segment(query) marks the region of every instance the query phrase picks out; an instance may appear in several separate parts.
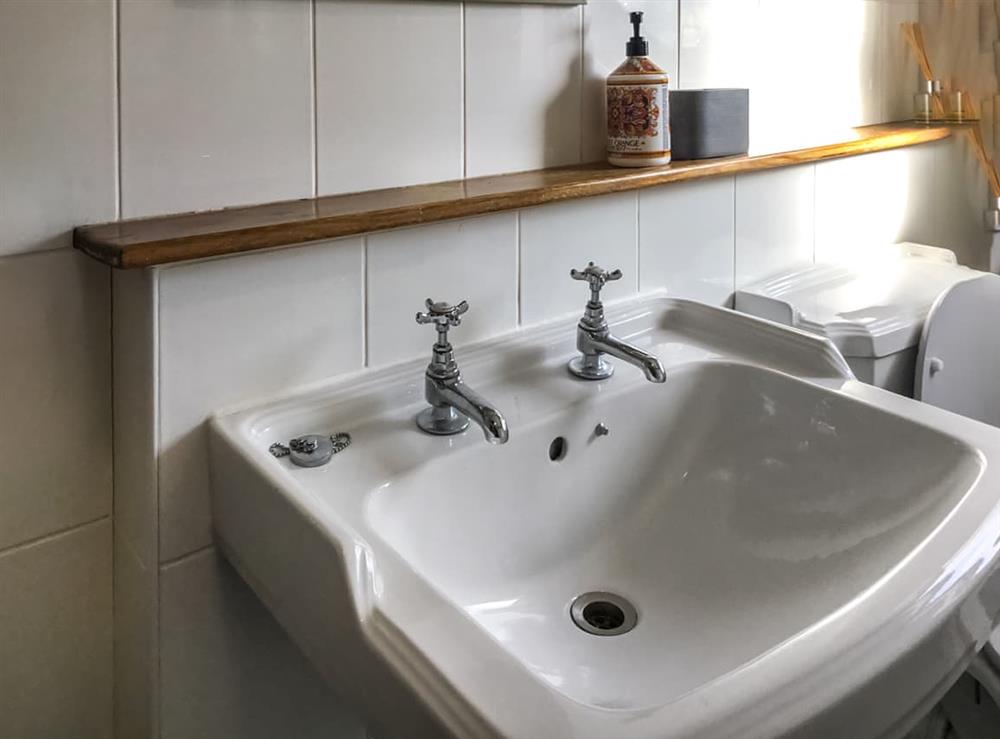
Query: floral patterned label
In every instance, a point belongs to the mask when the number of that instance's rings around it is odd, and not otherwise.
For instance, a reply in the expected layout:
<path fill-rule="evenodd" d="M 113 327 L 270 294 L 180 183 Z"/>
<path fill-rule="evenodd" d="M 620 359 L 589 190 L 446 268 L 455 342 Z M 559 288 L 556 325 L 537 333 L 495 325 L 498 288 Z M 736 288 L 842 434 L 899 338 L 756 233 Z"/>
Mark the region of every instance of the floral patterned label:
<path fill-rule="evenodd" d="M 645 85 L 639 84 L 607 85 L 607 115 L 608 151 L 617 154 L 630 154 L 654 156 L 661 156 L 670 150 L 669 101 L 666 84 Z"/>

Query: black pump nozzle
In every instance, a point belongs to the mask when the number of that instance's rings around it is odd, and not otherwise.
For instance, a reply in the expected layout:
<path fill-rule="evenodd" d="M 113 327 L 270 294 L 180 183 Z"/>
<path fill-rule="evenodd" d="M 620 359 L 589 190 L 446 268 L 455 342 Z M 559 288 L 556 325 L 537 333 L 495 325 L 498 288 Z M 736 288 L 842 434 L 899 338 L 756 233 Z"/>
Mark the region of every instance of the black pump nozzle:
<path fill-rule="evenodd" d="M 633 36 L 637 38 L 641 38 L 640 33 L 640 27 L 644 15 L 642 11 L 634 11 L 630 13 L 630 21 L 633 26 Z"/>
<path fill-rule="evenodd" d="M 635 56 L 648 56 L 649 50 L 648 42 L 640 35 L 640 28 L 643 18 L 643 12 L 639 11 L 634 11 L 630 13 L 630 21 L 633 26 L 633 37 L 626 43 L 626 55 L 630 57 Z"/>

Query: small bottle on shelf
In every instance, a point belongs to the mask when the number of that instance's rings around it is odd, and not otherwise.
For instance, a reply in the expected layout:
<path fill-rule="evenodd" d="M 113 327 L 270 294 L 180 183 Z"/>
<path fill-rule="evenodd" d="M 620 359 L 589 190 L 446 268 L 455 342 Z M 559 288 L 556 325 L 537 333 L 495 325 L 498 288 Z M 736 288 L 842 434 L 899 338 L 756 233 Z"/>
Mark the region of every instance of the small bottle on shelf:
<path fill-rule="evenodd" d="M 921 122 L 930 122 L 933 118 L 933 84 L 931 80 L 925 80 L 925 90 L 914 95 L 914 120 Z"/>
<path fill-rule="evenodd" d="M 968 119 L 966 113 L 965 96 L 962 90 L 955 90 L 947 93 L 946 97 L 945 114 L 946 119 L 951 122 L 964 122 Z"/>

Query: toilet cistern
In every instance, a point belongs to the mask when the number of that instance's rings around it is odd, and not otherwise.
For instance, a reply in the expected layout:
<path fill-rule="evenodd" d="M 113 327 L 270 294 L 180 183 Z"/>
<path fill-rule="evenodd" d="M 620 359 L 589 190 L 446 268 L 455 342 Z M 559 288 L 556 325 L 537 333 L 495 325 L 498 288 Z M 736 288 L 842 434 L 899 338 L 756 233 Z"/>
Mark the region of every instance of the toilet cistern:
<path fill-rule="evenodd" d="M 648 381 L 659 383 L 665 382 L 665 372 L 659 360 L 654 356 L 611 335 L 605 316 L 600 294 L 601 290 L 607 282 L 619 280 L 623 276 L 620 269 L 608 271 L 590 261 L 584 270 L 571 269 L 570 276 L 575 280 L 588 281 L 590 289 L 590 298 L 577 328 L 577 348 L 582 354 L 569 361 L 568 368 L 572 374 L 587 380 L 597 380 L 609 378 L 614 372 L 614 365 L 603 358 L 605 354 L 618 358 L 641 369 Z"/>
<path fill-rule="evenodd" d="M 449 328 L 461 325 L 461 316 L 468 311 L 468 303 L 464 300 L 454 306 L 428 298 L 425 302 L 426 312 L 416 312 L 417 324 L 434 324 L 437 331 L 437 339 L 432 349 L 432 358 L 425 372 L 425 397 L 430 406 L 418 414 L 416 422 L 421 430 L 434 435 L 452 435 L 465 431 L 472 419 L 483 429 L 486 440 L 492 444 L 503 444 L 509 440 L 508 426 L 502 414 L 487 401 L 471 389 L 464 383 L 448 338 Z"/>

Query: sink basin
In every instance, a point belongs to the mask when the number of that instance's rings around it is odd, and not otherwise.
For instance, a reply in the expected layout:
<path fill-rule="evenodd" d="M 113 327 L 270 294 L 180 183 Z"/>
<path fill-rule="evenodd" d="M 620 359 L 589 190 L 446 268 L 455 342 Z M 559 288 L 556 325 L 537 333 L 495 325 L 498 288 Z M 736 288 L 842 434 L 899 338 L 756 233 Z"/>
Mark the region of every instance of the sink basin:
<path fill-rule="evenodd" d="M 484 444 L 478 428 L 448 438 L 424 436 L 412 423 L 422 404 L 422 361 L 359 375 L 222 413 L 211 424 L 213 499 L 219 544 L 309 657 L 386 737 L 815 737 L 875 737 L 900 736 L 948 686 L 987 638 L 1000 612 L 1000 578 L 994 574 L 1000 530 L 1000 431 L 856 382 L 837 351 L 823 339 L 720 309 L 655 295 L 608 310 L 614 332 L 660 357 L 668 380 L 655 386 L 630 366 L 599 383 L 573 379 L 564 366 L 573 353 L 573 321 L 557 322 L 458 351 L 466 379 L 507 414 L 512 440 L 499 448 Z M 353 445 L 322 468 L 303 469 L 267 454 L 269 444 L 305 433 L 351 432 Z M 635 608 L 635 627 L 614 636 L 582 630 L 570 613 L 578 595 L 604 592 Z"/>
<path fill-rule="evenodd" d="M 655 406 L 645 386 L 637 385 L 569 418 L 551 418 L 525 430 L 500 451 L 477 445 L 421 467 L 374 491 L 367 505 L 372 527 L 402 558 L 536 674 L 571 699 L 596 707 L 639 710 L 662 705 L 760 656 L 847 605 L 889 573 L 941 523 L 983 471 L 982 457 L 967 445 L 864 404 L 843 400 L 823 389 L 748 365 L 703 363 L 680 368 Z M 625 596 L 640 612 L 637 628 L 618 638 L 596 638 L 574 627 L 567 613 L 574 595 L 597 590 Z M 554 465 L 547 456 L 550 440 L 559 435 L 569 442 L 565 459 Z M 606 438 L 592 435 L 598 421 L 612 431 Z M 893 442 L 882 454 L 872 454 L 882 438 Z"/>

